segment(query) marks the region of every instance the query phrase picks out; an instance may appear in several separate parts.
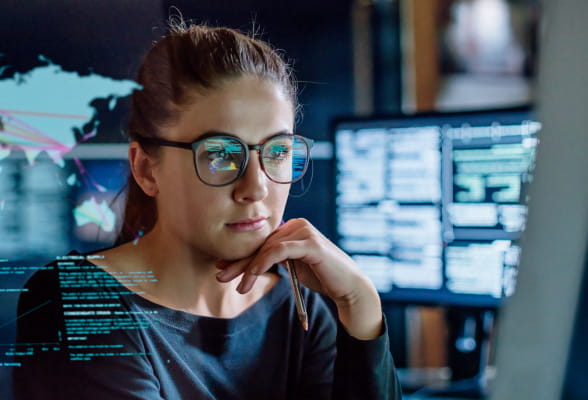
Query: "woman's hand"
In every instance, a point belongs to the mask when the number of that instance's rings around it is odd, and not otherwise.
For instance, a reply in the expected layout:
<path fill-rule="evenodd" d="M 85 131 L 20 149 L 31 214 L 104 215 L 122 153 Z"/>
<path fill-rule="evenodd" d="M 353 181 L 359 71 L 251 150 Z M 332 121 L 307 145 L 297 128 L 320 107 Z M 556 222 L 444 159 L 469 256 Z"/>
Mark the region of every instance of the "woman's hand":
<path fill-rule="evenodd" d="M 370 280 L 363 275 L 351 258 L 326 238 L 305 219 L 295 219 L 287 222 L 274 231 L 253 256 L 238 261 L 217 263 L 217 267 L 223 270 L 216 276 L 219 281 L 228 282 L 243 274 L 237 290 L 241 293 L 246 293 L 252 288 L 258 276 L 268 271 L 274 264 L 283 263 L 289 259 L 294 261 L 299 280 L 310 289 L 324 294 L 333 300 L 337 307 L 340 321 L 351 336 L 361 339 L 373 339 L 380 335 L 382 328 L 382 319 L 380 297 Z"/>

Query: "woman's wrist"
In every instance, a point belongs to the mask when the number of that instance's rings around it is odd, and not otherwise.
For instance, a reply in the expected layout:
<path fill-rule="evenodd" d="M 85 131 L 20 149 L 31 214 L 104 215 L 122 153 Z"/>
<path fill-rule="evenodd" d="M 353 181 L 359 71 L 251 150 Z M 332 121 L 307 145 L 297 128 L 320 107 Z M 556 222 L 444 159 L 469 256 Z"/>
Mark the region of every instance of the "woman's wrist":
<path fill-rule="evenodd" d="M 361 276 L 358 280 L 357 290 L 342 298 L 335 300 L 339 319 L 349 335 L 361 340 L 371 340 L 380 336 L 382 332 L 383 319 L 382 315 L 380 298 L 376 289 L 368 278 Z"/>

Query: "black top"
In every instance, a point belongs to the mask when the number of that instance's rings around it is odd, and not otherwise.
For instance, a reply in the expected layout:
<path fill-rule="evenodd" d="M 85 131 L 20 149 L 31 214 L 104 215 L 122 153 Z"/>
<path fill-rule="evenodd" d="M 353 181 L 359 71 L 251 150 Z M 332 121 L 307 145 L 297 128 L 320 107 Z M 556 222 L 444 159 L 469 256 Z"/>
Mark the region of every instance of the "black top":
<path fill-rule="evenodd" d="M 287 275 L 280 266 L 271 270 L 281 278 L 266 295 L 236 318 L 225 319 L 199 316 L 158 305 L 131 291 L 118 281 L 129 283 L 130 276 L 117 276 L 118 280 L 80 255 L 73 253 L 36 272 L 28 281 L 19 300 L 17 334 L 17 359 L 22 365 L 14 369 L 14 393 L 17 400 L 54 399 L 291 399 L 401 399 L 400 391 L 385 330 L 376 340 L 362 341 L 353 338 L 338 324 L 321 296 L 302 287 L 309 318 L 309 329 L 306 333 L 299 323 Z M 148 272 L 138 272 L 132 276 L 133 280 L 156 279 Z"/>

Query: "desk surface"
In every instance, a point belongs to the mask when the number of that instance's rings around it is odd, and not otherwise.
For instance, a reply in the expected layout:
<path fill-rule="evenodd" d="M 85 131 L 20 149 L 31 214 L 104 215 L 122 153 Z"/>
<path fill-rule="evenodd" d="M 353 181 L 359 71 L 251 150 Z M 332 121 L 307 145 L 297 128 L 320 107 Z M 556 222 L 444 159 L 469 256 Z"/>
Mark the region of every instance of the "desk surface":
<path fill-rule="evenodd" d="M 464 398 L 448 397 L 419 397 L 418 395 L 414 397 L 410 395 L 403 395 L 403 400 L 464 400 Z"/>
<path fill-rule="evenodd" d="M 460 381 L 451 381 L 451 372 L 449 368 L 426 368 L 410 369 L 398 368 L 397 372 L 400 383 L 404 391 L 403 399 L 408 400 L 440 399 L 447 400 L 483 399 L 485 390 L 492 379 L 493 373 L 486 373 L 484 378 L 476 377 Z"/>

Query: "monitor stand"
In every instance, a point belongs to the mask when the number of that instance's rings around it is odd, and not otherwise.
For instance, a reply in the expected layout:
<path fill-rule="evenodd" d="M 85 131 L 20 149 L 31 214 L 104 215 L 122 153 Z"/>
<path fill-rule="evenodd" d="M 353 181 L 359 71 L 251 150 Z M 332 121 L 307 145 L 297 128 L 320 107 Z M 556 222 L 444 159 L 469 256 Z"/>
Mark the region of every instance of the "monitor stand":
<path fill-rule="evenodd" d="M 480 398 L 487 394 L 489 380 L 493 377 L 493 370 L 490 366 L 491 354 L 490 344 L 494 328 L 496 310 L 460 307 L 449 307 L 446 312 L 448 331 L 448 363 L 451 370 L 451 379 L 448 386 L 440 394 L 447 396 L 469 398 Z"/>
<path fill-rule="evenodd" d="M 461 306 L 445 306 L 444 311 L 445 327 L 444 344 L 446 348 L 446 365 L 442 367 L 432 367 L 418 368 L 412 367 L 398 368 L 398 375 L 404 391 L 411 394 L 415 399 L 440 397 L 447 398 L 484 398 L 488 393 L 488 388 L 494 376 L 493 358 L 491 348 L 494 338 L 496 309 Z"/>

